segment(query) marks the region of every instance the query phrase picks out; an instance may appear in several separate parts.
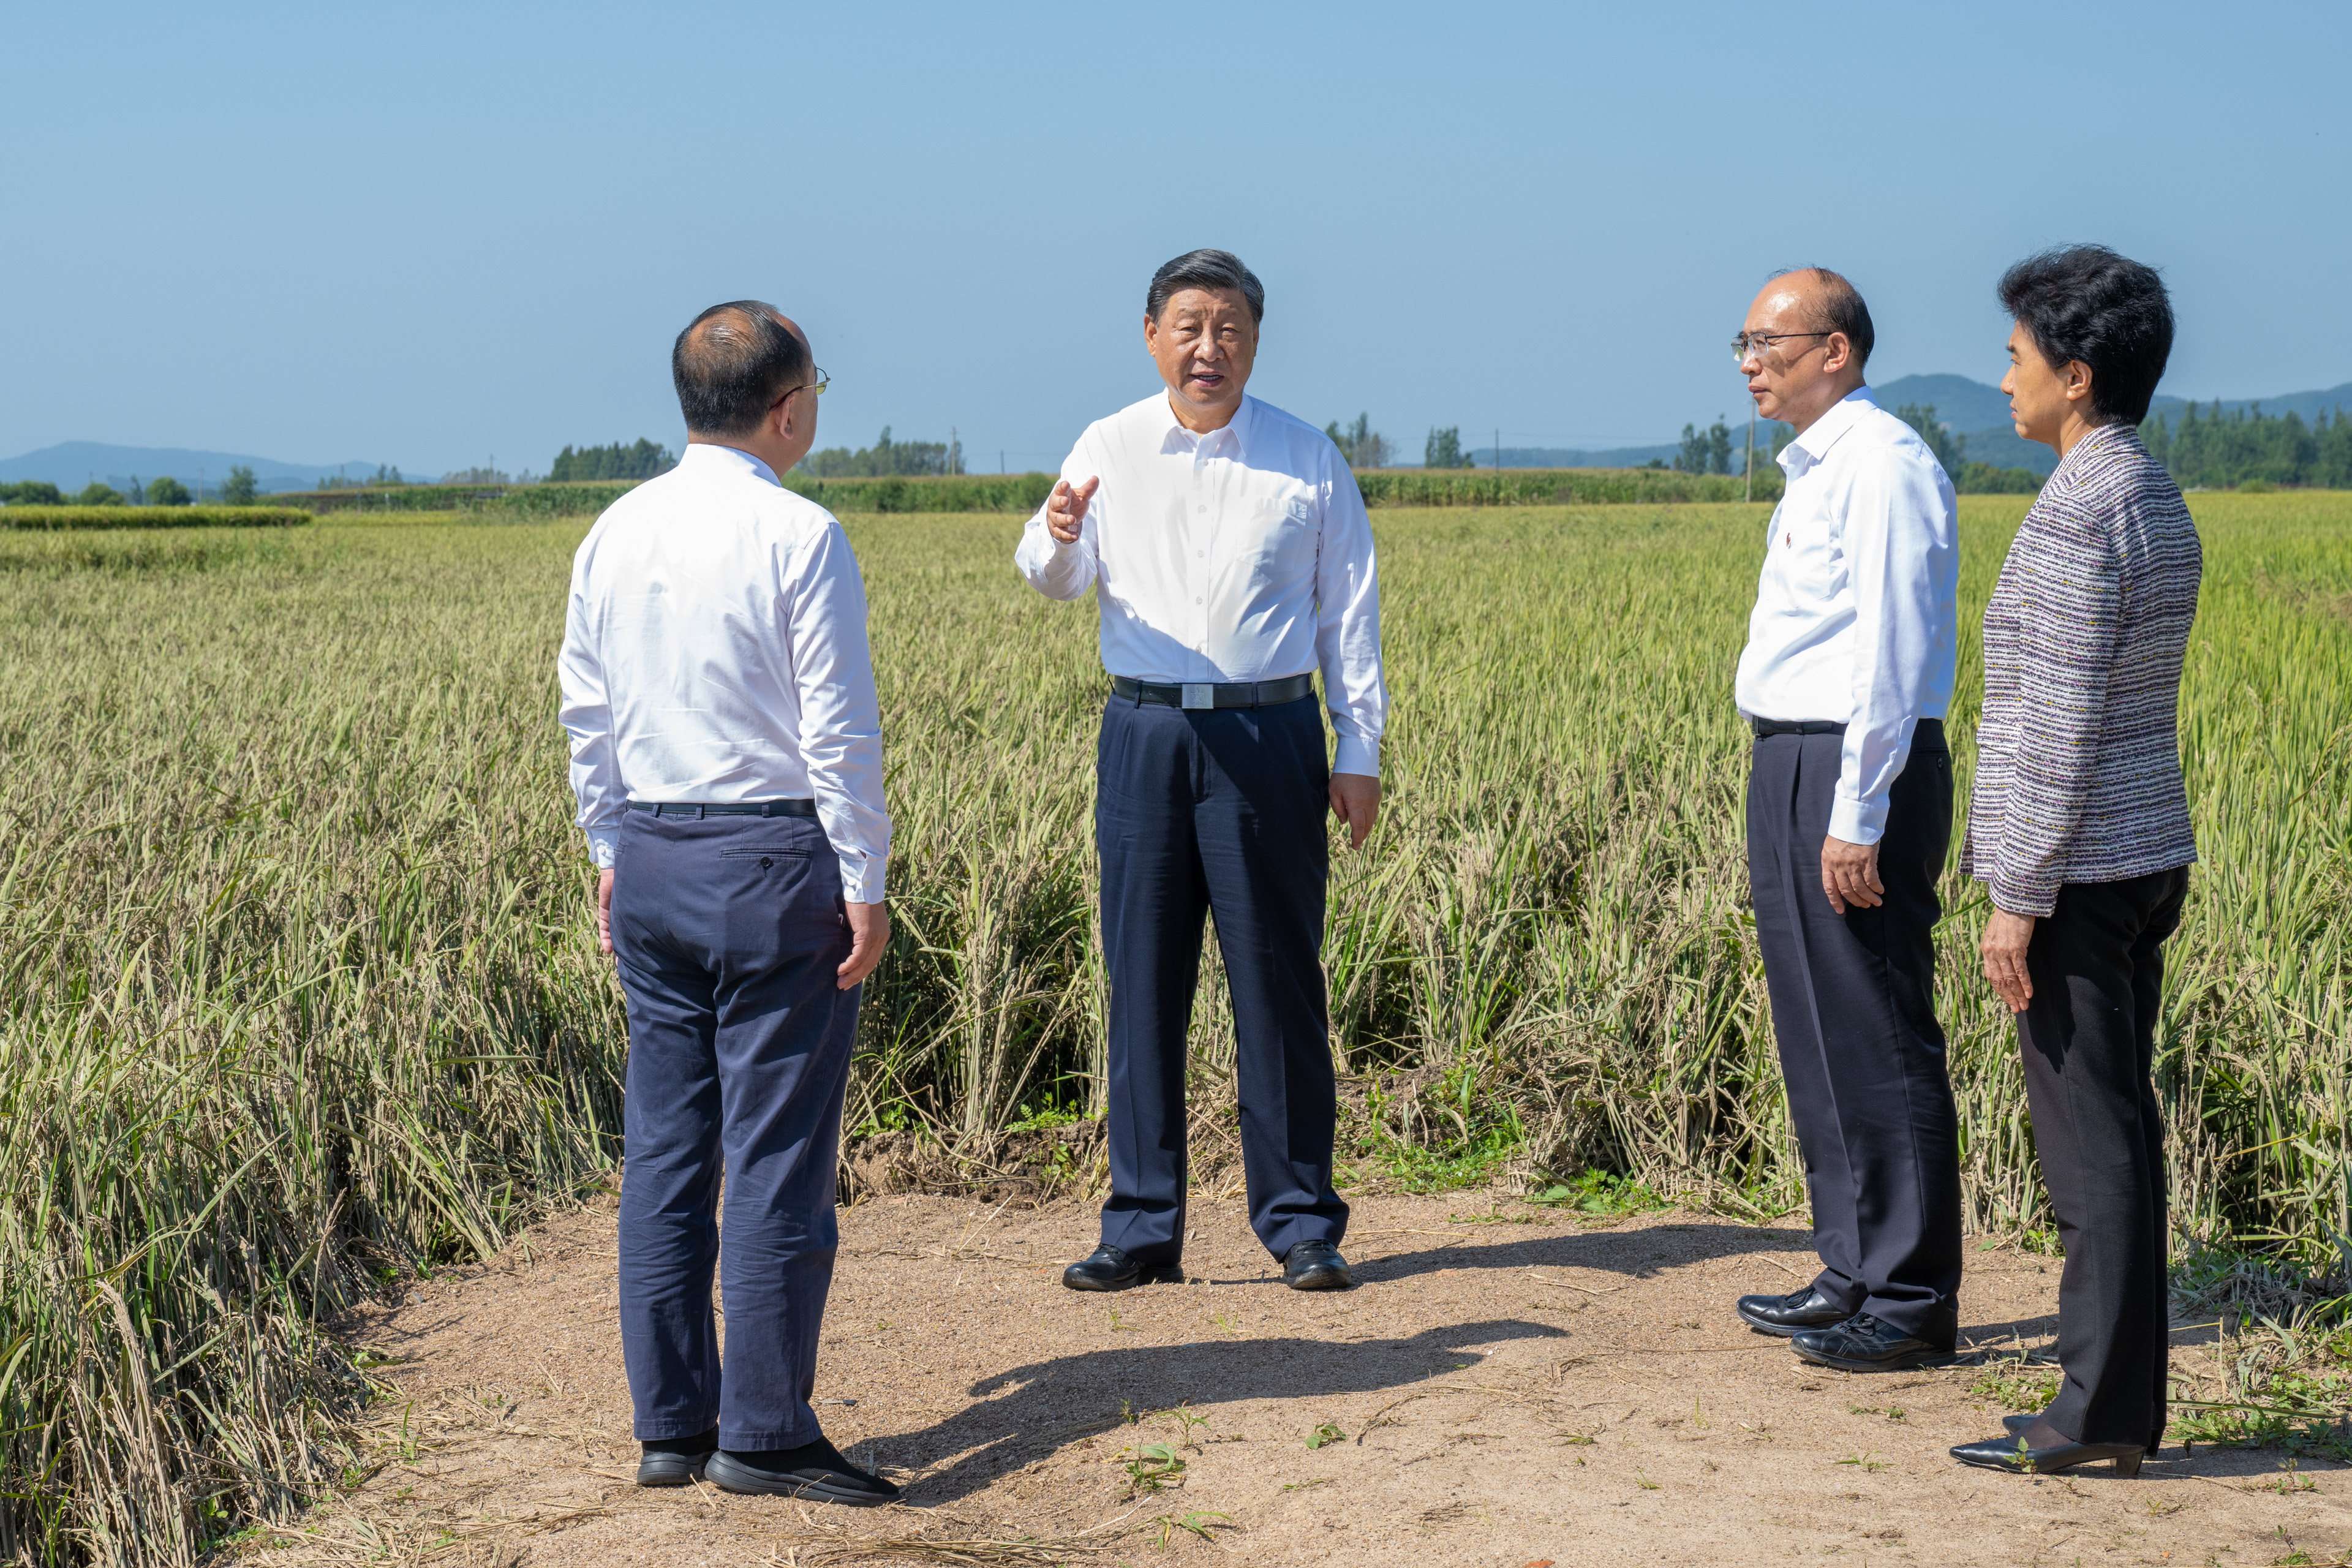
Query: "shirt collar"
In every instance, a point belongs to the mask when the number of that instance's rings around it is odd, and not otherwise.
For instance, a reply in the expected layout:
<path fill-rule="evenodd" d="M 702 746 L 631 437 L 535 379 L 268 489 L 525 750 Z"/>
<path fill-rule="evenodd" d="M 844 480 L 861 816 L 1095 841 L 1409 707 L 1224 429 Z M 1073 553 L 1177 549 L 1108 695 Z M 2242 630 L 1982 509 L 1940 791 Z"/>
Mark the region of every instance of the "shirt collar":
<path fill-rule="evenodd" d="M 1168 395 L 1163 395 L 1158 403 L 1164 422 L 1160 450 L 1164 454 L 1189 454 L 1196 464 L 1210 457 L 1224 457 L 1245 463 L 1255 415 L 1255 400 L 1245 395 L 1233 419 L 1219 430 L 1198 436 L 1182 426 L 1175 414 Z"/>
<path fill-rule="evenodd" d="M 724 472 L 747 473 L 781 488 L 780 481 L 771 468 L 763 460 L 742 449 L 713 443 L 689 441 L 679 459 L 679 468 L 709 469 L 715 474 Z"/>
<path fill-rule="evenodd" d="M 1876 408 L 1875 398 L 1866 384 L 1845 396 L 1834 405 L 1801 434 L 1791 439 L 1778 459 L 1784 471 L 1793 477 L 1800 463 L 1808 468 L 1822 461 L 1833 445 L 1857 424 L 1864 411 Z"/>

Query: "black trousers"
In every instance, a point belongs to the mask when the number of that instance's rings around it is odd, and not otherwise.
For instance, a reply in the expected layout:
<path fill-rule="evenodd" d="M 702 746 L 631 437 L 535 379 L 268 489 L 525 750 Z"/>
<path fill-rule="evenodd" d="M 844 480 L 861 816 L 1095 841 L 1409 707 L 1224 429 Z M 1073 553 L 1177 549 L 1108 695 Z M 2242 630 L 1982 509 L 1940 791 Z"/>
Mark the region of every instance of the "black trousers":
<path fill-rule="evenodd" d="M 1790 1114 L 1807 1167 L 1816 1248 L 1823 1266 L 1814 1284 L 1833 1304 L 1872 1315 L 1934 1345 L 1955 1342 L 1962 1257 L 1956 1114 L 1948 1076 L 1945 1037 L 1932 1012 L 1933 931 L 1941 911 L 1935 886 L 1948 854 L 1953 816 L 1951 761 L 1937 725 L 1917 738 L 1892 793 L 1877 864 L 1885 890 L 1881 907 L 1834 912 L 1821 884 L 1820 858 L 1843 759 L 1840 733 L 1763 736 L 1755 741 L 1747 812 L 1751 889 Z"/>
<path fill-rule="evenodd" d="M 1277 1258 L 1303 1239 L 1340 1240 L 1349 1211 L 1330 1184 L 1336 1104 L 1321 952 L 1328 865 L 1328 770 L 1321 710 L 1312 697 L 1271 708 L 1190 710 L 1113 698 L 1106 709 L 1099 744 L 1097 820 L 1103 937 L 1109 982 L 1108 1133 L 1111 1192 L 1102 1215 L 1102 1240 L 1151 1263 L 1175 1263 L 1181 1256 L 1188 1186 L 1185 1083 L 1188 1038 L 1205 915 L 1213 911 L 1234 1016 L 1244 1163 L 1252 1227 Z"/>
<path fill-rule="evenodd" d="M 2111 882 L 2064 885 L 2051 916 L 2038 921 L 2027 953 L 2033 996 L 2018 1021 L 2034 1139 L 2063 1246 L 2058 1347 L 2064 1384 L 2043 1415 L 2057 1430 L 2079 1442 L 2138 1443 L 2161 1434 L 2168 1415 L 2167 1196 L 2161 1114 L 2150 1075 L 2163 963 L 2161 945 L 2178 926 L 2188 882 L 2186 867 Z"/>

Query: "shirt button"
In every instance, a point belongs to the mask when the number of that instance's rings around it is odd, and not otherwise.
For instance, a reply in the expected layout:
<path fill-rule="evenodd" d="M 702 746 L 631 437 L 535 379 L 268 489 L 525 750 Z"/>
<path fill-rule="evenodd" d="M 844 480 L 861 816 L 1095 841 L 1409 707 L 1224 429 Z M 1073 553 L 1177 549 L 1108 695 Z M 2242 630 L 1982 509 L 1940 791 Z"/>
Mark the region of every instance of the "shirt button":
<path fill-rule="evenodd" d="M 1196 512 L 1202 514 L 1205 514 L 1207 508 L 1203 504 L 1196 507 Z"/>

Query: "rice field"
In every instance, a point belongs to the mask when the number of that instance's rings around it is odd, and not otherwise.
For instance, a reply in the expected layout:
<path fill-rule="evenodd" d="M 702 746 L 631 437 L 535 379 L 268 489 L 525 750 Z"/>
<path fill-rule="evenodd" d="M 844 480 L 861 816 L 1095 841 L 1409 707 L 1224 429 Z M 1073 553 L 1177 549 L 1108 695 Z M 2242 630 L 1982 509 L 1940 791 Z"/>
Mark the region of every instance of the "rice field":
<path fill-rule="evenodd" d="M 496 525 L 405 517 L 390 524 L 0 539 L 0 1560 L 174 1563 L 341 1477 L 338 1419 L 366 1377 L 318 1327 L 369 1289 L 495 1247 L 548 1200 L 606 1178 L 616 1164 L 623 1009 L 593 936 L 551 679 L 568 563 L 584 520 Z M 1393 706 L 1382 827 L 1363 853 L 1337 855 L 1328 963 L 1355 1181 L 1553 1181 L 1594 1172 L 1738 1213 L 1780 1214 L 1802 1198 L 1780 1096 L 1738 840 L 1747 746 L 1728 699 L 1767 509 L 1689 505 L 1377 511 Z M 2191 497 L 2208 546 L 2204 602 L 2189 663 L 2182 739 L 2203 857 L 2169 974 L 2160 1057 L 2182 1233 L 2326 1269 L 2352 1247 L 2352 494 Z M 1091 609 L 1039 599 L 1011 571 L 1016 517 L 854 517 L 872 603 L 898 836 L 893 950 L 869 990 L 851 1123 L 980 1152 L 1007 1125 L 1086 1114 L 1100 1080 L 1102 984 L 1091 915 L 1091 740 L 1102 688 Z M 2010 1029 L 1973 963 L 1982 898 L 1951 877 L 1938 991 L 1961 1107 L 1971 1222 L 2006 1233 L 2046 1226 Z M 2025 499 L 1964 498 L 1963 649 L 1954 739 L 1964 797 L 1978 688 L 1973 624 Z M 1203 1125 L 1215 1125 L 1231 1046 L 1212 964 L 1197 1024 Z"/>

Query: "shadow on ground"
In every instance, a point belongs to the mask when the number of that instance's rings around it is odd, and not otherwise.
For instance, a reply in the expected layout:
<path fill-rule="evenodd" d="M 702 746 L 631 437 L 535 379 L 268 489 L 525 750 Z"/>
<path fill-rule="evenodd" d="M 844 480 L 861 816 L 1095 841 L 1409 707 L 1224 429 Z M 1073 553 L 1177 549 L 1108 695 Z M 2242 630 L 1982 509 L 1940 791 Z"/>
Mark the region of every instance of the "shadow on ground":
<path fill-rule="evenodd" d="M 1013 1368 L 973 1384 L 968 1393 L 985 1401 L 921 1430 L 875 1438 L 882 1461 L 919 1467 L 936 1457 L 956 1456 L 952 1462 L 914 1482 L 910 1500 L 927 1505 L 952 1501 L 981 1489 L 996 1478 L 1076 1439 L 1122 1426 L 1122 1411 L 1139 1415 L 1188 1403 L 1195 1407 L 1275 1396 L 1302 1400 L 1402 1387 L 1480 1363 L 1483 1353 L 1467 1348 L 1513 1340 L 1568 1337 L 1565 1331 L 1548 1325 L 1504 1319 L 1433 1328 L 1406 1338 L 1337 1343 L 1297 1338 L 1243 1340 L 1096 1351 Z M 1314 1426 L 1311 1407 L 1304 1407 L 1301 1437 Z"/>

